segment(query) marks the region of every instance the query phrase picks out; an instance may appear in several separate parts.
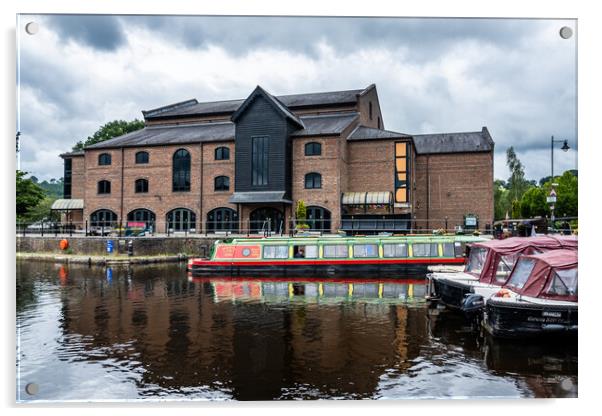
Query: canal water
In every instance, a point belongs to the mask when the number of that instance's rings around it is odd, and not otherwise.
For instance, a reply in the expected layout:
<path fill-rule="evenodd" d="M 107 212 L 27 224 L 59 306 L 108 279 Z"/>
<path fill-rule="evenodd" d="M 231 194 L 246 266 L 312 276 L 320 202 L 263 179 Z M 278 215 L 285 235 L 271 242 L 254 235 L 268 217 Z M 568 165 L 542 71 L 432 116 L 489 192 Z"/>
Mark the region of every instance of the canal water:
<path fill-rule="evenodd" d="M 432 316 L 424 303 L 425 281 L 419 278 L 394 280 L 270 279 L 188 278 L 184 264 L 107 268 L 17 261 L 17 401 L 92 400 L 272 400 L 295 399 L 353 399 L 573 397 L 577 395 L 577 343 L 500 342 L 481 335 L 459 317 L 447 312 Z M 37 394 L 27 394 L 26 385 L 37 387 Z"/>

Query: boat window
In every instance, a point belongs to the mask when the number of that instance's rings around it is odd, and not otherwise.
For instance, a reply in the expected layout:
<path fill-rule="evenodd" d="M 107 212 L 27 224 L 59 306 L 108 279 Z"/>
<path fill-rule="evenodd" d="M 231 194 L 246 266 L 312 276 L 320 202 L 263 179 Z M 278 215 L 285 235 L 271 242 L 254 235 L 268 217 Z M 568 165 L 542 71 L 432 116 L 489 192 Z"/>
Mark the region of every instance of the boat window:
<path fill-rule="evenodd" d="M 547 292 L 549 294 L 565 296 L 570 295 L 577 295 L 578 288 L 577 287 L 578 283 L 577 274 L 577 268 L 573 268 L 566 270 L 556 270 L 553 274 L 553 280 L 551 285 Z"/>
<path fill-rule="evenodd" d="M 294 258 L 317 258 L 318 256 L 318 246 L 316 245 L 295 245 L 293 248 Z"/>
<path fill-rule="evenodd" d="M 464 255 L 464 248 L 461 242 L 456 242 L 454 243 L 455 257 L 463 257 Z"/>
<path fill-rule="evenodd" d="M 508 286 L 514 287 L 521 290 L 528 279 L 534 267 L 535 263 L 534 259 L 525 258 L 521 258 L 518 263 L 508 282 Z"/>
<path fill-rule="evenodd" d="M 476 274 L 480 274 L 484 266 L 485 261 L 488 249 L 481 247 L 474 247 L 470 249 L 470 254 L 465 271 Z"/>
<path fill-rule="evenodd" d="M 407 244 L 403 243 L 397 244 L 383 244 L 383 257 L 408 257 L 408 251 Z"/>
<path fill-rule="evenodd" d="M 512 255 L 500 256 L 497 268 L 495 278 L 498 282 L 504 282 L 507 280 L 518 257 L 518 254 L 510 254 Z"/>
<path fill-rule="evenodd" d="M 348 258 L 348 249 L 347 245 L 342 245 L 323 245 L 323 258 Z"/>
<path fill-rule="evenodd" d="M 354 244 L 353 247 L 353 256 L 358 258 L 367 257 L 378 257 L 378 244 Z"/>
<path fill-rule="evenodd" d="M 412 245 L 413 257 L 438 257 L 438 243 L 414 243 Z"/>
<path fill-rule="evenodd" d="M 279 246 L 271 245 L 266 245 L 263 249 L 263 259 L 284 259 L 288 258 L 288 245 L 277 245 Z"/>
<path fill-rule="evenodd" d="M 444 243 L 442 244 L 443 252 L 443 257 L 454 257 L 455 255 L 454 243 Z"/>

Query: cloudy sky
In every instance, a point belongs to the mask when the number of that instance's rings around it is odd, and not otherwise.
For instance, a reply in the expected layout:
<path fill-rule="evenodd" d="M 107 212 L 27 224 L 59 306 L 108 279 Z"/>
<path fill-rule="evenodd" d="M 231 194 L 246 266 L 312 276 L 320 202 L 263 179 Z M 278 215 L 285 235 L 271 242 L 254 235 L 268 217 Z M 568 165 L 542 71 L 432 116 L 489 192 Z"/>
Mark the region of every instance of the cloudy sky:
<path fill-rule="evenodd" d="M 555 151 L 555 172 L 577 168 L 576 91 L 576 35 L 566 41 L 559 36 L 561 26 L 576 27 L 573 20 L 338 18 L 249 17 L 21 15 L 18 28 L 20 88 L 18 113 L 22 138 L 21 168 L 43 179 L 62 177 L 62 162 L 58 156 L 111 120 L 142 118 L 141 111 L 192 98 L 202 101 L 245 98 L 258 83 L 274 95 L 362 88 L 374 82 L 377 86 L 386 129 L 412 134 L 479 130 L 487 125 L 496 143 L 495 178 L 508 178 L 504 151 L 514 145 L 530 179 L 537 179 L 550 174 L 550 136 L 569 140 L 570 152 Z M 36 35 L 25 34 L 24 26 L 33 20 L 40 25 Z"/>

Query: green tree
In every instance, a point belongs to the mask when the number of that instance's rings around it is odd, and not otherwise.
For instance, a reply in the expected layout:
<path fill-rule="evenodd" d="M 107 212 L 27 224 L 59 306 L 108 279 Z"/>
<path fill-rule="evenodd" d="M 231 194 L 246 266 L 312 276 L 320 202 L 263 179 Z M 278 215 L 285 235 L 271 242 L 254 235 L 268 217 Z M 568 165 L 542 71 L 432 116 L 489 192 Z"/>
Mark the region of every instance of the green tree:
<path fill-rule="evenodd" d="M 519 201 L 524 193 L 529 188 L 530 184 L 525 178 L 524 167 L 518 158 L 512 146 L 507 149 L 506 155 L 507 157 L 507 165 L 510 170 L 511 175 L 508 181 L 508 187 L 512 201 Z"/>
<path fill-rule="evenodd" d="M 23 218 L 25 222 L 31 223 L 46 219 L 58 220 L 61 216 L 56 212 L 51 211 L 51 207 L 54 202 L 56 198 L 52 196 L 46 196 L 34 207 L 30 209 L 28 213 Z"/>
<path fill-rule="evenodd" d="M 546 190 L 542 187 L 532 187 L 524 193 L 522 199 L 521 197 L 520 206 L 521 216 L 525 218 L 532 218 L 538 216 L 545 216 L 548 214 L 549 210 L 546 200 Z"/>
<path fill-rule="evenodd" d="M 144 122 L 140 120 L 136 119 L 132 121 L 116 120 L 109 122 L 104 125 L 91 136 L 82 141 L 78 141 L 73 148 L 74 151 L 82 149 L 87 146 L 105 141 L 143 128 L 144 126 Z"/>
<path fill-rule="evenodd" d="M 506 187 L 505 181 L 498 179 L 494 181 L 494 185 L 493 189 L 494 193 L 494 216 L 495 220 L 499 220 L 505 218 L 507 211 L 510 215 L 509 191 Z"/>
<path fill-rule="evenodd" d="M 556 178 L 555 180 L 558 185 L 556 188 L 557 197 L 557 201 L 555 205 L 555 212 L 557 217 L 564 216 L 578 216 L 578 178 L 570 171 L 565 171 L 562 176 Z M 548 189 L 550 185 L 548 184 Z"/>
<path fill-rule="evenodd" d="M 299 224 L 304 224 L 307 216 L 307 209 L 305 204 L 303 200 L 299 200 L 297 203 L 296 210 L 296 219 Z"/>
<path fill-rule="evenodd" d="M 18 221 L 25 221 L 28 213 L 38 205 L 45 197 L 45 191 L 30 179 L 26 178 L 27 172 L 16 170 L 16 212 Z"/>

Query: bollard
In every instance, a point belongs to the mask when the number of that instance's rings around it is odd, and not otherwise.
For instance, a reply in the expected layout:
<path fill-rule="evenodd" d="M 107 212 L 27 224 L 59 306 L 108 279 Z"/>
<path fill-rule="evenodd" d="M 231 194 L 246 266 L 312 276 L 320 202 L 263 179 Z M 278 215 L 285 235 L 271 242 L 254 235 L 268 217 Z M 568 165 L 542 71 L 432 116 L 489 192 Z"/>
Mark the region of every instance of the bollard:
<path fill-rule="evenodd" d="M 42 219 L 41 224 L 41 237 L 45 236 L 44 235 L 44 222 Z"/>
<path fill-rule="evenodd" d="M 134 249 L 133 246 L 133 241 L 131 240 L 130 239 L 127 243 L 127 252 L 128 256 L 133 256 Z"/>

